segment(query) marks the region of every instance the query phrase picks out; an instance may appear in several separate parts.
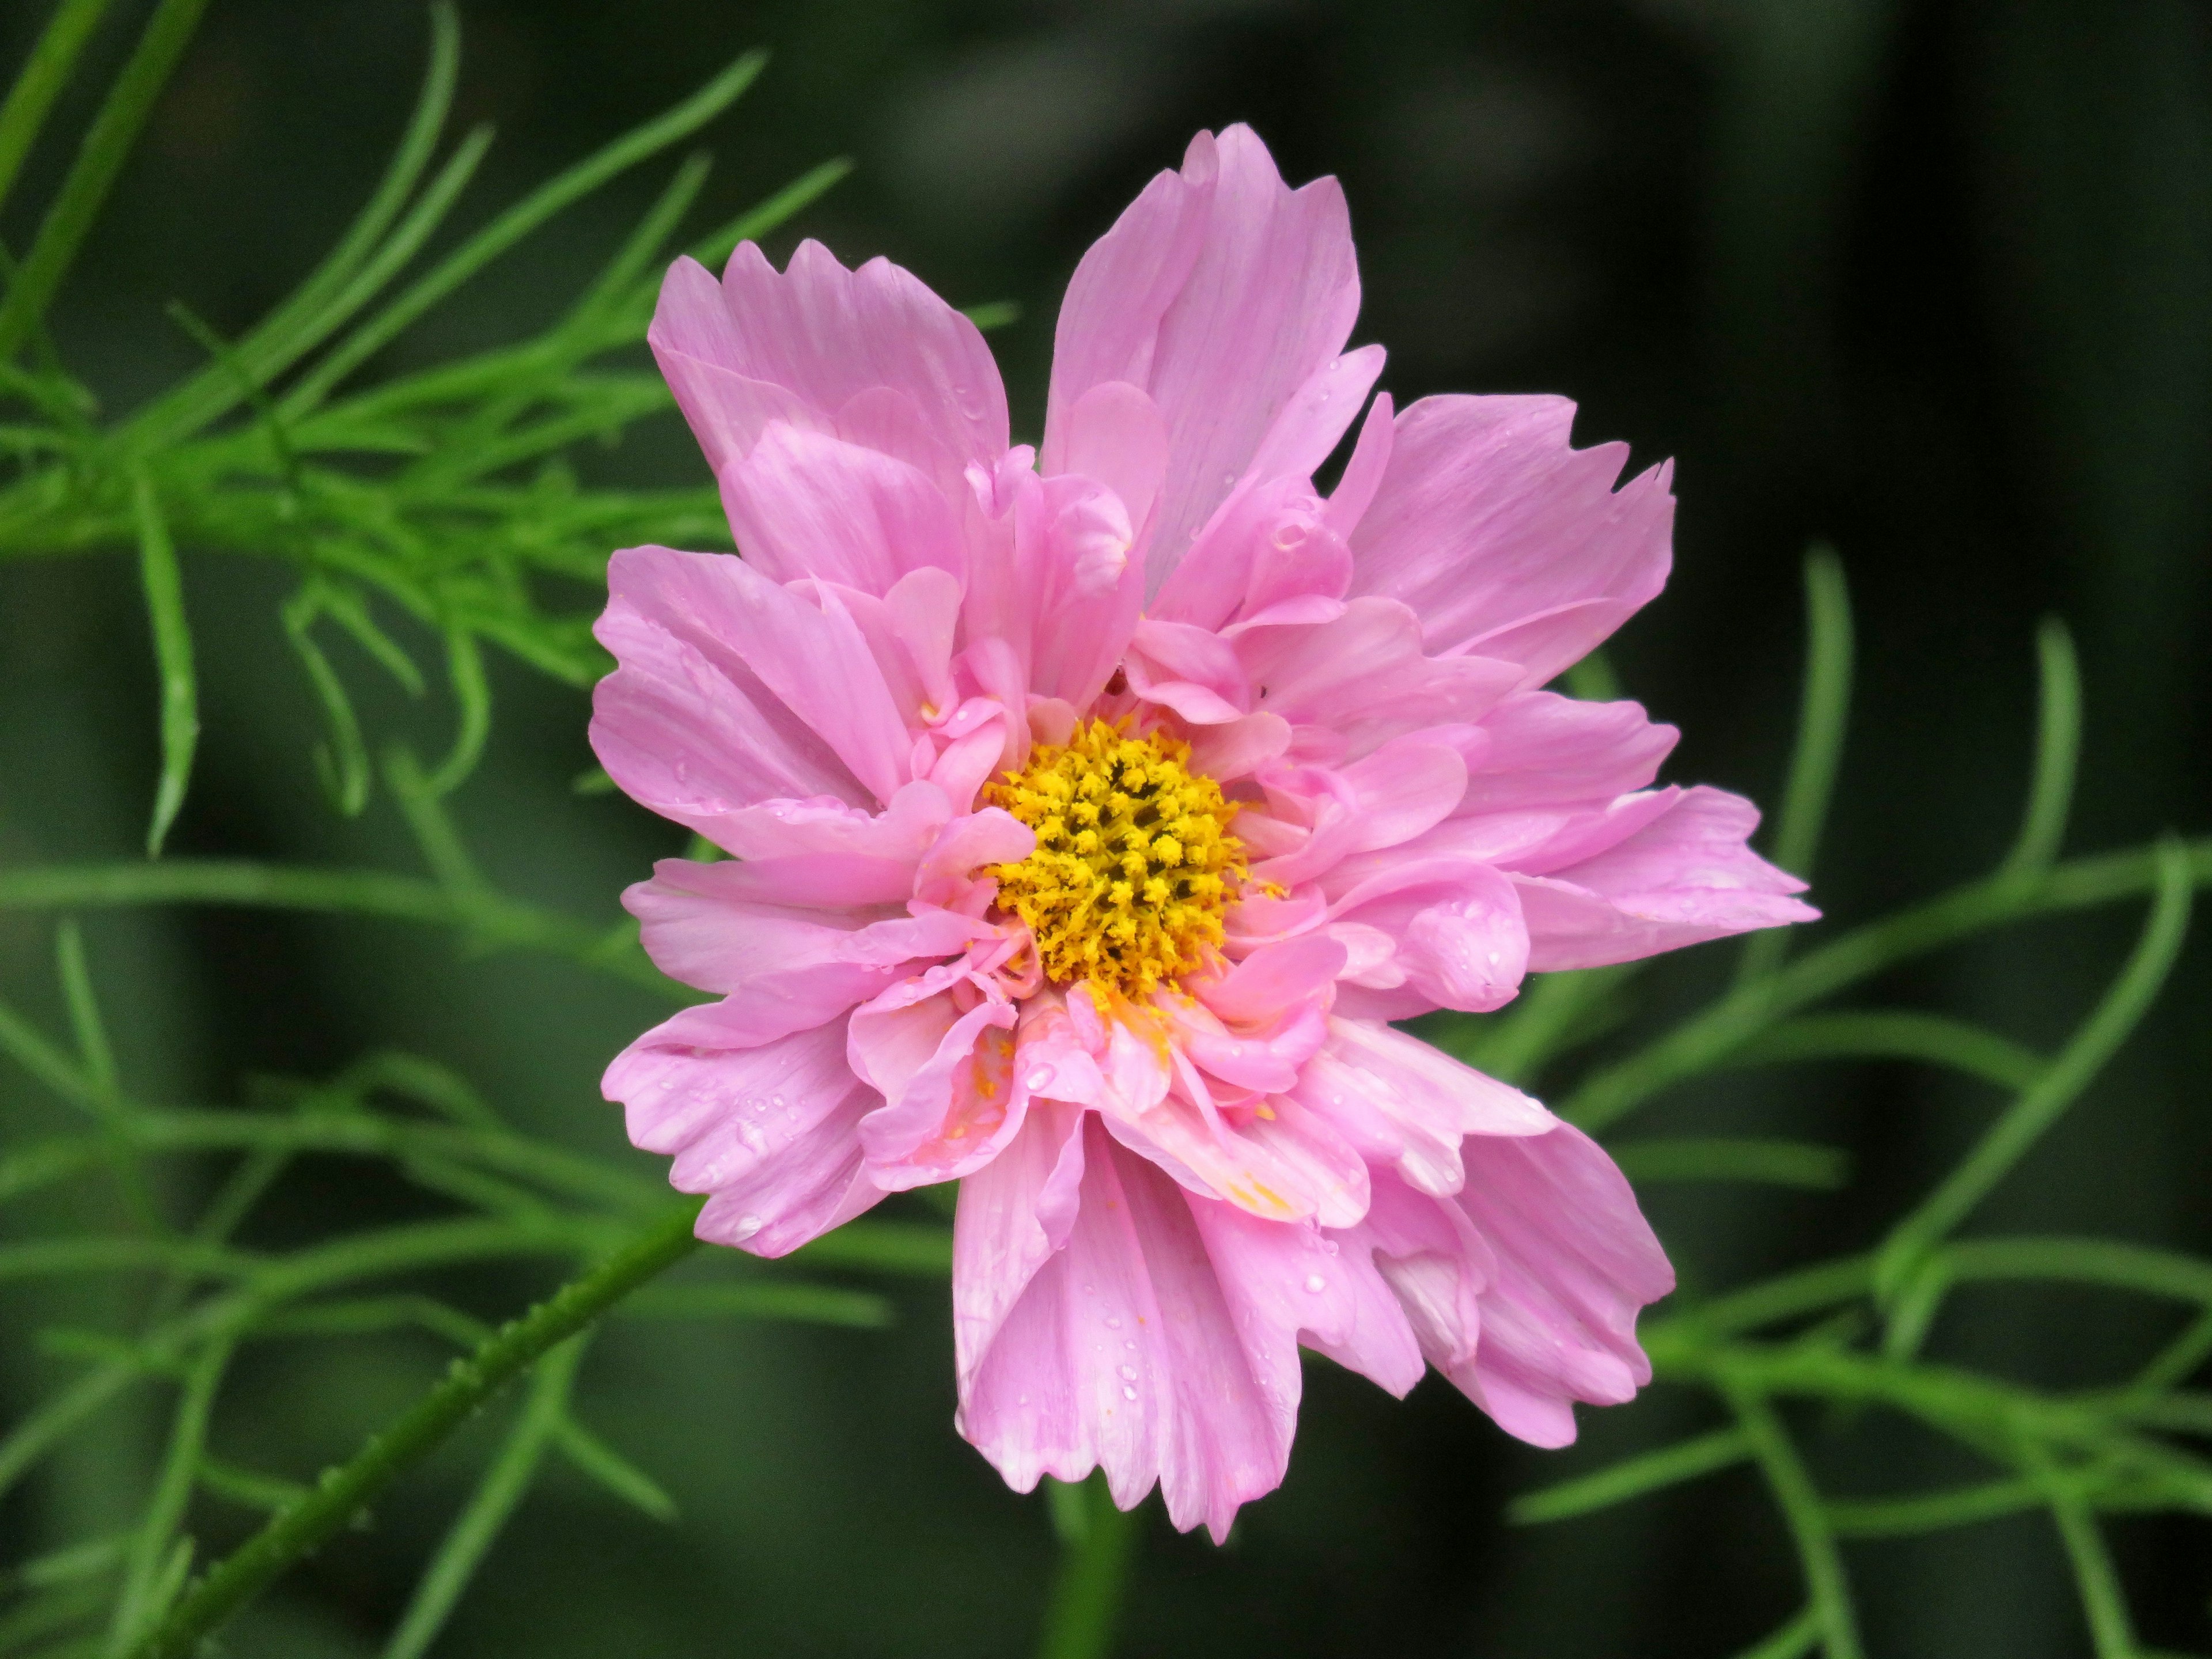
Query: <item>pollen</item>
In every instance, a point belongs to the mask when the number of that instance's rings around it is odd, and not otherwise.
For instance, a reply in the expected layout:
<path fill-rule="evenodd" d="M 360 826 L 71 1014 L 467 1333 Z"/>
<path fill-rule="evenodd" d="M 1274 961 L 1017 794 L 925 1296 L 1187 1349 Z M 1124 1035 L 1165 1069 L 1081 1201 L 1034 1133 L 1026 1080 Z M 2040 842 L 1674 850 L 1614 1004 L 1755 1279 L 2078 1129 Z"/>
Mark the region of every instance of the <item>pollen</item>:
<path fill-rule="evenodd" d="M 1198 967 L 1216 953 L 1224 936 L 1223 915 L 1248 878 L 1244 848 L 1229 827 L 1237 809 L 1212 780 L 1188 769 L 1189 745 L 1163 733 L 1132 738 L 1114 724 L 1094 720 L 1078 730 L 1066 746 L 1039 745 L 1024 769 L 988 785 L 984 798 L 1036 831 L 1036 848 L 1026 860 L 991 867 L 999 884 L 998 904 L 1030 924 L 1045 974 L 1058 985 L 1087 981 L 1095 991 L 1141 996 Z"/>

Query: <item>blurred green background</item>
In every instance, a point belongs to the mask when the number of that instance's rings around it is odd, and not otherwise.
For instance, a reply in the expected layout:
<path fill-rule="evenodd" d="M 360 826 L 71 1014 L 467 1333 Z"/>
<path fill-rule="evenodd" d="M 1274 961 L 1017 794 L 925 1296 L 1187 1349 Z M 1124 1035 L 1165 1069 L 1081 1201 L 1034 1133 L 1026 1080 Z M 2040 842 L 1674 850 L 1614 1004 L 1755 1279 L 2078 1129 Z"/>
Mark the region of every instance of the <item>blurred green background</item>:
<path fill-rule="evenodd" d="M 763 44 L 769 74 L 715 129 L 703 224 L 840 153 L 858 171 L 799 224 L 850 262 L 887 252 L 958 304 L 1014 300 L 1022 319 L 994 336 L 1023 436 L 1039 419 L 1057 295 L 1084 247 L 1197 127 L 1249 120 L 1293 180 L 1334 172 L 1349 191 L 1367 297 L 1356 338 L 1389 346 L 1390 391 L 1561 391 L 1581 404 L 1577 435 L 1680 460 L 1676 577 L 1612 652 L 1627 690 L 1686 734 L 1668 775 L 1777 798 L 1795 716 L 1804 545 L 1839 547 L 1861 620 L 1859 700 L 1814 899 L 1838 920 L 1864 919 L 1986 866 L 2016 819 L 2034 714 L 2033 626 L 2055 612 L 2075 629 L 2088 696 L 2077 851 L 2212 819 L 2212 9 L 2196 0 L 1074 0 L 929 4 L 867 0 L 467 0 L 459 125 L 489 118 L 501 137 L 459 228 Z M 439 1653 L 910 1655 L 1025 1651 L 1054 1559 L 1042 1502 L 1013 1496 L 955 1436 L 945 1294 L 903 1286 L 890 1331 L 635 1324 L 609 1333 L 585 1371 L 584 1414 L 676 1494 L 684 1519 L 661 1528 L 556 1471 L 510 1528 Z M 1686 1397 L 1586 1416 L 1584 1449 L 1550 1456 L 1517 1446 L 1434 1379 L 1402 1405 L 1316 1361 L 1289 1480 L 1220 1550 L 1149 1522 L 1123 1626 L 1127 1653 L 1717 1656 L 1753 1640 L 1796 1605 L 1795 1566 L 1753 1475 L 1738 1470 L 1630 1509 L 1538 1531 L 1502 1522 L 1514 1491 L 1703 1424 Z M 162 309 L 174 297 L 232 333 L 282 296 L 345 223 L 405 118 L 426 37 L 415 0 L 216 0 L 53 319 L 64 356 L 120 411 L 201 361 Z M 556 963 L 464 960 L 438 935 L 238 911 L 96 915 L 87 925 L 128 1074 L 167 1099 L 228 1100 L 254 1074 L 322 1074 L 380 1045 L 445 1060 L 522 1124 L 627 1159 L 598 1071 L 660 1008 Z M 156 764 L 155 700 L 143 604 L 125 556 L 0 566 L 0 862 L 137 857 Z M 1899 1067 L 1759 1073 L 1676 1092 L 1648 1124 L 1806 1134 L 1850 1147 L 1857 1179 L 1837 1195 L 1674 1187 L 1650 1202 L 1687 1281 L 1712 1285 L 1865 1238 L 1957 1157 L 1987 1108 L 1966 1086 Z M 185 552 L 206 735 L 173 852 L 411 866 L 413 851 L 386 800 L 351 823 L 329 810 L 309 761 L 317 719 L 277 624 L 278 571 Z M 2212 952 L 2197 944 L 2145 1033 L 1991 1206 L 1987 1222 L 2212 1248 Z M 611 921 L 620 888 L 684 837 L 617 799 L 580 799 L 586 699 L 502 663 L 491 752 L 454 809 L 502 888 Z M 2031 1659 L 2089 1651 L 2048 1520 L 2033 1516 L 1851 1555 L 1876 1653 Z M 477 1429 L 232 1632 L 240 1656 L 370 1653 L 483 1453 Z M 217 1432 L 240 1462 L 306 1471 L 343 1454 L 435 1372 L 431 1345 L 368 1340 L 272 1350 L 247 1364 Z M 1958 951 L 1886 988 L 2036 1041 L 2077 1019 L 2124 949 L 2134 919 L 2100 915 Z M 642 208 L 665 166 L 617 184 L 495 269 L 394 349 L 407 362 L 510 337 L 553 315 Z M 1988 1295 L 1939 1332 L 1938 1351 L 2051 1382 L 2108 1372 L 2169 1328 L 2135 1304 L 2043 1291 Z M 126 1518 L 142 1500 L 160 1421 L 143 1400 L 0 1508 L 0 1559 Z M 2203 1525 L 2148 1520 L 2113 1529 L 2146 1642 L 2204 1647 L 2212 1564 Z M 1851 1422 L 1812 1425 L 1811 1455 L 1838 1491 L 1871 1491 L 1944 1468 L 1929 1444 Z M 334 1162 L 283 1188 L 256 1237 L 418 1205 L 399 1184 Z M 700 483 L 704 469 L 672 414 L 590 461 L 606 477 Z M 1 915 L 0 992 L 52 1018 L 49 922 Z M 1662 1019 L 1728 971 L 1717 946 L 1647 981 L 1641 1018 Z M 0 1324 L 90 1320 L 83 1287 L 9 1288 Z M 363 716 L 434 751 L 453 714 L 392 698 Z M 10 1340 L 0 1418 L 15 1416 L 60 1373 Z M 66 153 L 49 142 L 0 230 L 18 248 Z M 520 1305 L 535 1282 L 482 1274 L 450 1289 L 488 1316 Z M 19 63 L 48 6 L 0 9 L 0 55 Z M 42 1111 L 14 1074 L 0 1079 L 0 1133 Z M 111 74 L 140 17 L 120 6 L 94 52 Z M 94 64 L 56 129 L 81 125 L 103 76 Z"/>

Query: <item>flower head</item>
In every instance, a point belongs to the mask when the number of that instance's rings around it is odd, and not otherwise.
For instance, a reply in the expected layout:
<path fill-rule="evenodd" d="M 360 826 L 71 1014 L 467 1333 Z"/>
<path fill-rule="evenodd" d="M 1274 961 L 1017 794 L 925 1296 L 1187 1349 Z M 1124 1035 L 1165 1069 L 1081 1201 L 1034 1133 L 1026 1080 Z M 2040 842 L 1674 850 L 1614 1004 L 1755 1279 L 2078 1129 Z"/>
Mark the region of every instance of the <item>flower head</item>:
<path fill-rule="evenodd" d="M 1543 689 L 1662 587 L 1674 509 L 1664 465 L 1615 487 L 1624 449 L 1570 447 L 1571 404 L 1552 397 L 1374 398 L 1336 487 L 1322 497 L 1312 477 L 1353 425 L 1383 364 L 1379 347 L 1345 352 L 1359 292 L 1343 199 L 1333 179 L 1289 190 L 1255 135 L 1233 126 L 1155 179 L 1078 268 L 1060 315 L 1042 446 L 1011 446 L 1002 386 L 981 335 L 914 277 L 880 259 L 850 272 L 811 242 L 780 272 L 744 244 L 720 282 L 688 259 L 670 270 L 650 340 L 719 480 L 742 557 L 636 548 L 615 554 L 599 637 L 619 661 L 597 692 L 592 742 L 624 791 L 732 854 L 725 862 L 664 861 L 625 896 L 659 966 L 720 1000 L 681 1012 L 631 1044 L 605 1076 L 638 1146 L 672 1156 L 673 1184 L 706 1195 L 702 1237 L 780 1255 L 905 1188 L 960 1179 L 953 1289 L 961 1429 L 1018 1488 L 1103 1467 L 1125 1506 L 1158 1483 L 1176 1524 L 1224 1533 L 1238 1505 L 1280 1482 L 1296 1418 L 1303 1343 L 1402 1395 L 1433 1364 L 1514 1435 L 1547 1446 L 1573 1438 L 1572 1403 L 1625 1401 L 1650 1375 L 1633 1321 L 1673 1276 L 1625 1181 L 1599 1146 L 1528 1098 L 1392 1029 L 1411 1015 L 1504 1006 L 1528 972 L 1593 966 L 1810 916 L 1796 882 L 1747 849 L 1756 811 L 1721 791 L 1650 787 L 1676 734 L 1629 702 L 1579 702 Z"/>

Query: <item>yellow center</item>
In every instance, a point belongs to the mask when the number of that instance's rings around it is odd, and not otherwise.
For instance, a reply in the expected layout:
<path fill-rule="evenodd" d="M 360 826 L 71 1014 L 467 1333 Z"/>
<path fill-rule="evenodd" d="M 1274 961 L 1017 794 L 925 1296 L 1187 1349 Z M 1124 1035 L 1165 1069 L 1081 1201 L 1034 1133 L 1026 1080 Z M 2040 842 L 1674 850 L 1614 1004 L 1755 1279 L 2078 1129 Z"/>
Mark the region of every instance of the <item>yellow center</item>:
<path fill-rule="evenodd" d="M 1001 907 L 1017 913 L 1031 927 L 1045 974 L 1057 984 L 1090 981 L 1095 990 L 1142 995 L 1199 966 L 1223 940 L 1222 915 L 1247 877 L 1243 847 L 1228 827 L 1237 810 L 1212 780 L 1188 770 L 1188 745 L 1163 734 L 1134 738 L 1096 719 L 1079 729 L 1066 746 L 1039 745 L 1024 769 L 988 786 L 984 797 L 1036 831 L 1036 849 L 1024 860 L 993 866 Z"/>

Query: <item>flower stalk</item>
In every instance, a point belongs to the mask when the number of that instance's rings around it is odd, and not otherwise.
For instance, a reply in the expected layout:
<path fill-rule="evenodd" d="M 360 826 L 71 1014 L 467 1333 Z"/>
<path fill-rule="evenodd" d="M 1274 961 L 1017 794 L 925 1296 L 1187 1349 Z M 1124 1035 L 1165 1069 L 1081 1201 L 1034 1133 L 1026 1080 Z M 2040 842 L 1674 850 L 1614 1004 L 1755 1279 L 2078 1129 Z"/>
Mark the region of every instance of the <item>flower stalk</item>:
<path fill-rule="evenodd" d="M 314 1492 L 273 1517 L 263 1530 L 190 1589 L 158 1626 L 131 1650 L 131 1659 L 185 1659 L 204 1637 L 226 1622 L 293 1564 L 337 1533 L 400 1475 L 418 1462 L 508 1382 L 529 1369 L 557 1344 L 591 1325 L 625 1296 L 686 1256 L 698 1243 L 692 1231 L 697 1205 L 681 1205 L 621 1250 L 489 1338 L 389 1428 L 372 1437 L 349 1462 L 325 1472 Z"/>

